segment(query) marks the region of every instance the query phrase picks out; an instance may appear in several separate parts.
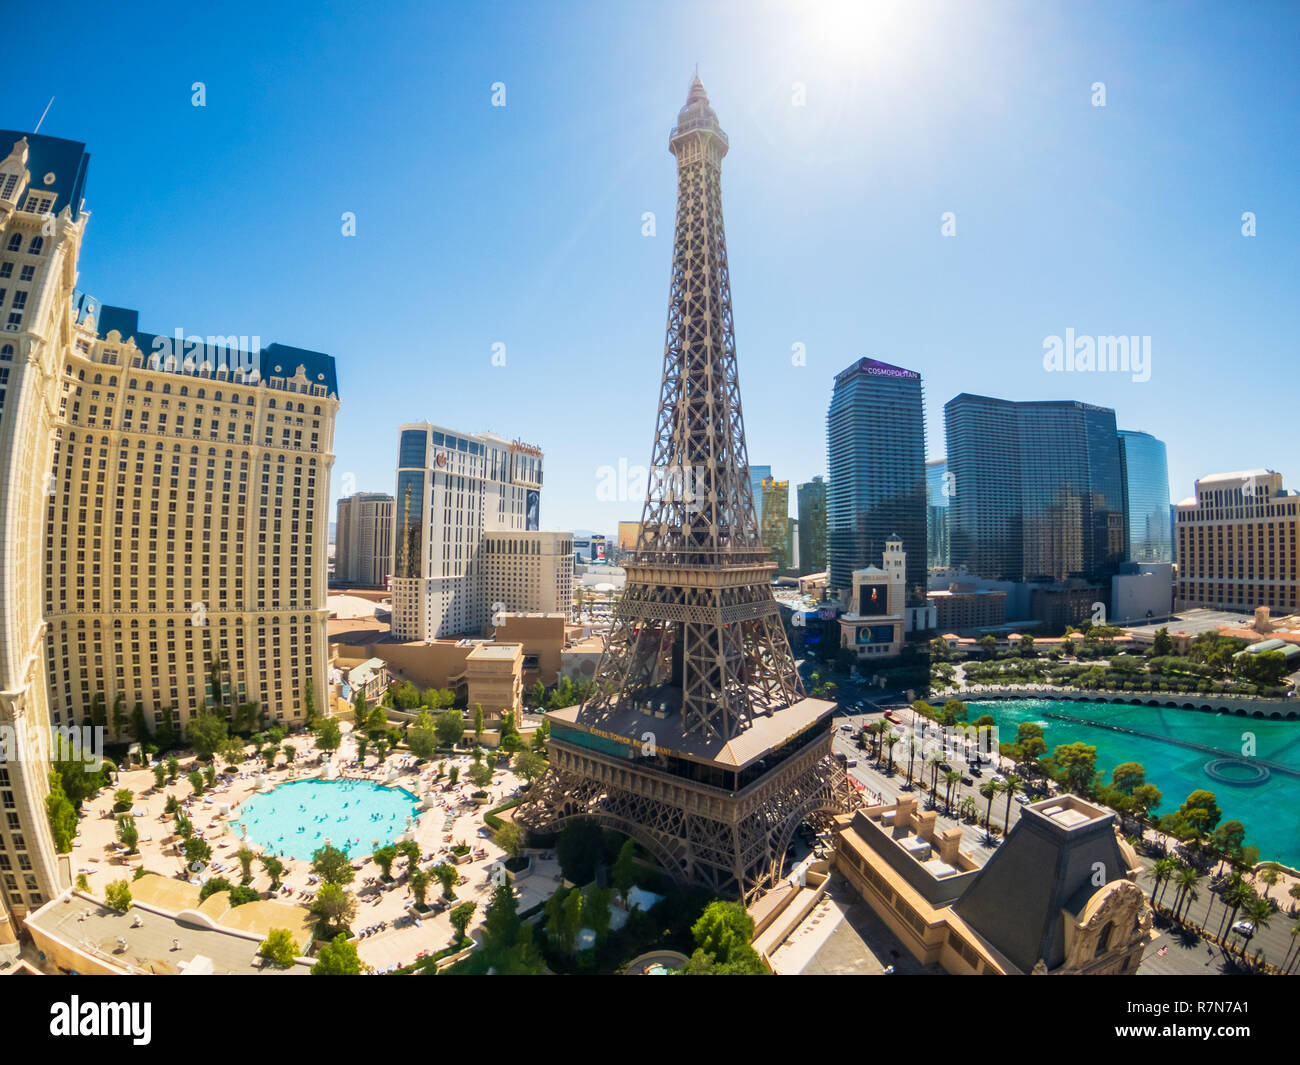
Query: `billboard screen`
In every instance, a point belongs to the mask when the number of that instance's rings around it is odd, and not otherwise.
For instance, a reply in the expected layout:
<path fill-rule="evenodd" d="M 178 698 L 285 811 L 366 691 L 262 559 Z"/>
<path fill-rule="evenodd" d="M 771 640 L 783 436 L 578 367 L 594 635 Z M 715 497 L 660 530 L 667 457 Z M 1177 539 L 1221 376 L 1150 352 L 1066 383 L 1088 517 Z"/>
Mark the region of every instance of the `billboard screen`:
<path fill-rule="evenodd" d="M 878 625 L 859 628 L 856 634 L 856 643 L 862 645 L 876 643 L 887 643 L 892 641 L 894 629 L 893 625 Z"/>
<path fill-rule="evenodd" d="M 606 561 L 606 538 L 603 536 L 591 536 L 591 558 L 593 562 L 602 562 Z"/>
<path fill-rule="evenodd" d="M 540 493 L 536 490 L 528 490 L 526 498 L 526 531 L 540 531 Z"/>
<path fill-rule="evenodd" d="M 864 584 L 860 586 L 860 593 L 859 613 L 864 616 L 885 615 L 888 611 L 888 585 L 884 583 L 877 584 Z"/>

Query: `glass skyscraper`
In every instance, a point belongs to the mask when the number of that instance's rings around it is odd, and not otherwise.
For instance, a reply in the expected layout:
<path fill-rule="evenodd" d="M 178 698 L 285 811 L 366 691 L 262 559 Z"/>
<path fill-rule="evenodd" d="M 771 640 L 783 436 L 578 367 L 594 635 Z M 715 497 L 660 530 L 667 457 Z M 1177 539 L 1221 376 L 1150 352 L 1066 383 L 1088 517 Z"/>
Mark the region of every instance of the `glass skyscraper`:
<path fill-rule="evenodd" d="M 1073 577 L 1100 582 L 1116 572 L 1125 552 L 1124 482 L 1114 410 L 1073 401 L 1016 402 L 961 393 L 945 405 L 951 563 L 977 577 L 1020 582 L 1057 581 Z"/>
<path fill-rule="evenodd" d="M 772 467 L 768 465 L 752 465 L 748 467 L 752 494 L 755 510 L 755 517 L 761 530 L 764 511 L 763 490 L 762 485 L 764 480 L 772 480 Z"/>
<path fill-rule="evenodd" d="M 950 563 L 950 545 L 948 515 L 950 489 L 946 458 L 926 462 L 927 567 L 932 568 L 947 568 Z"/>
<path fill-rule="evenodd" d="M 1141 563 L 1168 563 L 1173 561 L 1173 538 L 1170 520 L 1170 496 L 1166 449 L 1163 442 L 1144 432 L 1121 430 L 1119 434 L 1121 460 L 1124 480 L 1124 505 L 1127 524 L 1126 561 Z"/>
<path fill-rule="evenodd" d="M 886 539 L 897 533 L 906 553 L 905 604 L 924 605 L 926 593 L 925 439 L 922 378 L 917 372 L 863 357 L 836 376 L 827 421 L 829 487 L 827 493 L 830 588 L 846 596 L 852 589 L 852 570 L 882 565 Z"/>
<path fill-rule="evenodd" d="M 802 574 L 820 573 L 827 568 L 827 483 L 821 475 L 817 475 L 810 481 L 797 486 L 798 529 L 799 543 L 799 567 Z"/>

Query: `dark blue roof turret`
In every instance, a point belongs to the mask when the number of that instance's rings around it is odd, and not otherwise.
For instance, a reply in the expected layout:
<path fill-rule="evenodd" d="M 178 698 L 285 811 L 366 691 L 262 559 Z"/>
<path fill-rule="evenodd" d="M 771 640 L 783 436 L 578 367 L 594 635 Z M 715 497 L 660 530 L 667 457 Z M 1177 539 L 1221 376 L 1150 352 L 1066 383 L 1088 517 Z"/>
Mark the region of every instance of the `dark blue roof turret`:
<path fill-rule="evenodd" d="M 27 169 L 31 175 L 29 190 L 37 192 L 56 192 L 55 214 L 70 204 L 74 221 L 80 217 L 89 156 L 83 143 L 38 134 L 0 129 L 0 160 L 8 157 L 15 145 L 25 138 L 28 150 Z"/>

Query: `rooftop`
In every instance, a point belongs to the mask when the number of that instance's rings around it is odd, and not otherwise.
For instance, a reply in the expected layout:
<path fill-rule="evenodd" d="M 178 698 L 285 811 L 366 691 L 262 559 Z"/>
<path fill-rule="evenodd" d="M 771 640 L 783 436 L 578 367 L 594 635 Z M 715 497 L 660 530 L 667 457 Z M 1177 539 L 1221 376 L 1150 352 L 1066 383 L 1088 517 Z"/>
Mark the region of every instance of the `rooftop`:
<path fill-rule="evenodd" d="M 311 962 L 304 960 L 287 969 L 265 966 L 257 953 L 262 938 L 259 934 L 199 926 L 197 918 L 193 923 L 167 911 L 133 904 L 126 914 L 118 913 L 89 896 L 69 890 L 25 918 L 25 925 L 82 953 L 102 964 L 133 974 L 181 974 L 197 962 L 197 969 L 222 975 L 258 973 L 280 975 L 304 975 L 310 972 Z"/>
<path fill-rule="evenodd" d="M 628 704 L 617 704 L 609 711 L 583 711 L 583 707 L 573 706 L 545 714 L 553 723 L 589 731 L 629 746 L 641 746 L 643 733 L 652 732 L 658 750 L 668 755 L 706 763 L 728 770 L 739 770 L 757 761 L 770 750 L 783 744 L 831 714 L 837 704 L 823 700 L 806 698 L 767 716 L 756 717 L 739 734 L 726 741 L 707 738 L 698 732 L 684 733 L 681 711 L 671 713 L 665 718 L 657 718 Z"/>

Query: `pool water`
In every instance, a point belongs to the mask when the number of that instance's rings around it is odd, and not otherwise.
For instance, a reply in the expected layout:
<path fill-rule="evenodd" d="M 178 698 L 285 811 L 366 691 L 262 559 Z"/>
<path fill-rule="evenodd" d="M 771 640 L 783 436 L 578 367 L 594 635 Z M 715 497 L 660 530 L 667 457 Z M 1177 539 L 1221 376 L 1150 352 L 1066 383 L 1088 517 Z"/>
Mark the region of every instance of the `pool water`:
<path fill-rule="evenodd" d="M 1041 699 L 970 701 L 968 720 L 987 714 L 995 718 L 1000 742 L 1014 741 L 1019 723 L 1031 721 L 1042 725 L 1049 752 L 1062 743 L 1083 742 L 1097 749 L 1097 768 L 1109 783 L 1112 768 L 1130 760 L 1144 765 L 1147 781 L 1161 790 L 1164 799 L 1156 814 L 1174 812 L 1192 791 L 1202 789 L 1213 792 L 1223 813 L 1222 821 L 1237 819 L 1246 827 L 1246 844 L 1258 846 L 1261 860 L 1276 860 L 1293 867 L 1300 866 L 1300 722 L 1255 719 L 1228 714 L 1144 706 Z M 1250 757 L 1253 743 L 1253 756 L 1273 765 L 1268 774 Z M 1114 726 L 1137 730 L 1148 735 L 1134 735 L 1112 730 Z M 1173 740 L 1213 749 L 1216 753 L 1184 747 Z M 1054 720 L 1048 714 L 1065 715 L 1077 721 Z"/>
<path fill-rule="evenodd" d="M 248 840 L 269 854 L 310 861 L 313 852 L 327 842 L 355 857 L 369 856 L 376 847 L 395 841 L 407 831 L 408 819 L 416 819 L 418 798 L 406 789 L 383 786 L 370 781 L 313 779 L 283 783 L 269 792 L 255 794 L 243 803 L 238 818 L 232 820 L 236 834 L 245 829 Z"/>

